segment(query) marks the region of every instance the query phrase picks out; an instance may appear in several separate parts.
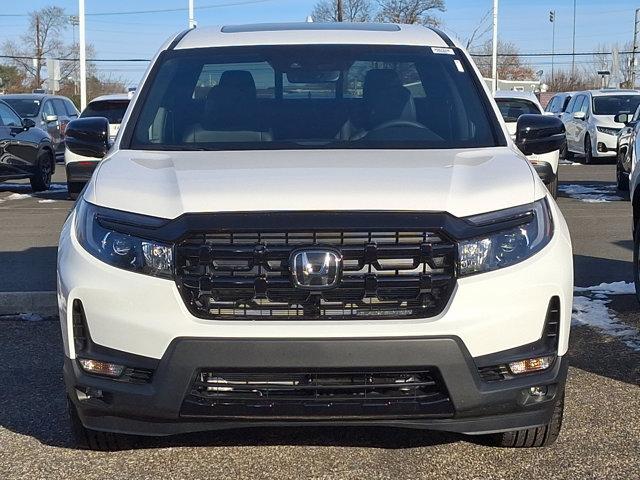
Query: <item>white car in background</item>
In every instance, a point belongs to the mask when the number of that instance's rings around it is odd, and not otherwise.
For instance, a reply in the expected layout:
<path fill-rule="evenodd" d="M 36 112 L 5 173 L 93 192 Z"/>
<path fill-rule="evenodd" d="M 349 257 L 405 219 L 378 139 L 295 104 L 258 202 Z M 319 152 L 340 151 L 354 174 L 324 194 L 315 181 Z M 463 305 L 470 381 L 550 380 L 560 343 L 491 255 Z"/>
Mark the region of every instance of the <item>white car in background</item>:
<path fill-rule="evenodd" d="M 93 99 L 81 113 L 79 118 L 106 118 L 109 122 L 109 141 L 113 142 L 119 130 L 123 118 L 134 92 L 130 92 L 126 94 L 116 94 L 104 95 Z M 66 147 L 64 153 L 68 191 L 70 198 L 75 199 L 88 181 L 100 159 L 72 152 Z"/>
<path fill-rule="evenodd" d="M 546 114 L 534 93 L 530 92 L 506 91 L 497 91 L 494 96 L 496 102 L 505 122 L 510 135 L 515 141 L 516 127 L 518 118 L 522 115 L 527 114 Z M 554 151 L 543 154 L 534 154 L 527 156 L 534 167 L 536 171 L 552 194 L 554 198 L 557 196 L 558 180 L 558 175 L 559 151 Z"/>
<path fill-rule="evenodd" d="M 570 158 L 574 154 L 584 155 L 586 164 L 592 163 L 594 158 L 608 158 L 615 159 L 617 154 L 617 136 L 624 124 L 615 122 L 614 117 L 620 113 L 634 113 L 640 104 L 640 91 L 634 90 L 612 90 L 595 90 L 579 92 L 573 96 L 561 118 L 565 125 L 567 139 L 566 158 Z"/>

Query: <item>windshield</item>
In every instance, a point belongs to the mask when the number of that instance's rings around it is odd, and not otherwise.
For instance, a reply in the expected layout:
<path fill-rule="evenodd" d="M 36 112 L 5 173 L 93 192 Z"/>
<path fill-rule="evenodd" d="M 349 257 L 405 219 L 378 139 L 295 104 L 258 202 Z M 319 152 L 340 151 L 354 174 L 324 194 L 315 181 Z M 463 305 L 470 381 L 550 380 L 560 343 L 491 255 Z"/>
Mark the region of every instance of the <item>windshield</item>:
<path fill-rule="evenodd" d="M 37 116 L 40 108 L 41 100 L 33 99 L 27 99 L 23 98 L 19 99 L 15 98 L 2 98 L 23 118 L 29 118 Z"/>
<path fill-rule="evenodd" d="M 89 103 L 80 116 L 81 118 L 94 117 L 106 117 L 110 124 L 121 124 L 125 113 L 129 103 L 129 100 L 107 100 L 105 101 L 96 101 Z"/>
<path fill-rule="evenodd" d="M 538 107 L 532 102 L 525 99 L 518 99 L 496 98 L 497 105 L 506 123 L 507 122 L 516 122 L 521 115 L 528 114 L 539 114 L 541 113 Z"/>
<path fill-rule="evenodd" d="M 337 148 L 453 148 L 493 146 L 499 143 L 495 119 L 489 113 L 488 101 L 483 101 L 466 60 L 454 49 L 434 49 L 423 47 L 356 46 L 311 46 L 234 47 L 168 51 L 162 55 L 148 85 L 143 88 L 140 111 L 133 114 L 130 137 L 130 147 L 155 150 Z"/>
<path fill-rule="evenodd" d="M 633 113 L 640 104 L 640 95 L 608 95 L 604 96 L 597 96 L 593 97 L 593 113 L 596 115 L 616 115 L 619 113 Z"/>

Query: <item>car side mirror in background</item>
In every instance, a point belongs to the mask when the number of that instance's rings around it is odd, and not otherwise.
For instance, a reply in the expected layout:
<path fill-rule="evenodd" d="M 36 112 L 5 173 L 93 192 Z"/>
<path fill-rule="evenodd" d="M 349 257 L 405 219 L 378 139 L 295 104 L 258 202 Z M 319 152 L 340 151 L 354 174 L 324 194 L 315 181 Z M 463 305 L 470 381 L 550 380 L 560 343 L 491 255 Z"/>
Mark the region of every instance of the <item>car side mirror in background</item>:
<path fill-rule="evenodd" d="M 48 123 L 56 122 L 58 120 L 58 116 L 56 115 L 46 115 L 45 118 L 45 122 Z"/>
<path fill-rule="evenodd" d="M 566 140 L 564 124 L 560 119 L 554 116 L 550 116 L 529 114 L 519 116 L 516 127 L 516 145 L 525 155 L 549 153 L 561 149 Z"/>
<path fill-rule="evenodd" d="M 73 153 L 83 156 L 95 158 L 100 158 L 104 157 L 110 147 L 109 142 L 109 123 L 107 119 L 103 117 L 92 117 L 90 118 L 82 118 L 71 121 L 67 125 L 65 133 L 65 143 L 67 148 Z"/>
<path fill-rule="evenodd" d="M 36 126 L 36 124 L 33 120 L 29 118 L 25 118 L 22 122 L 23 127 L 27 130 Z"/>
<path fill-rule="evenodd" d="M 614 116 L 614 121 L 617 123 L 627 124 L 631 121 L 631 116 L 627 113 L 620 113 Z"/>
<path fill-rule="evenodd" d="M 578 111 L 573 114 L 573 118 L 579 120 L 584 120 L 586 119 L 586 115 L 585 112 L 579 111 Z"/>

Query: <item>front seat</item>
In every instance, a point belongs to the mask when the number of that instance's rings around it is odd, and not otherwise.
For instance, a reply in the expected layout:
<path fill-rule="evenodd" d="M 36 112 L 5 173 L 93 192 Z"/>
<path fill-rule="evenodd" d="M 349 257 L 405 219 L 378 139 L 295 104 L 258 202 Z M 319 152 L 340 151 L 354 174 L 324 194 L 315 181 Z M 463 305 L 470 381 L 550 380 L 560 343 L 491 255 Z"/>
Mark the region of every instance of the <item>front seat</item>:
<path fill-rule="evenodd" d="M 271 133 L 263 130 L 260 126 L 255 95 L 242 86 L 230 85 L 228 80 L 224 86 L 222 82 L 218 85 L 212 87 L 206 99 L 201 121 L 189 127 L 183 136 L 184 143 L 235 142 L 251 142 L 272 141 Z"/>

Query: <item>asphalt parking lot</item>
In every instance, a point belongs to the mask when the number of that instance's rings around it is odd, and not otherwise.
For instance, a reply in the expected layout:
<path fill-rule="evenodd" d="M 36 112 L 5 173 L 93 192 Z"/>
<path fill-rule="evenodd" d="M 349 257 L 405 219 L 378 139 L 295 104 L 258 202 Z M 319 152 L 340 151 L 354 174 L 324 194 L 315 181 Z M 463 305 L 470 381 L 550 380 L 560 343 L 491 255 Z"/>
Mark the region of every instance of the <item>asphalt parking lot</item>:
<path fill-rule="evenodd" d="M 640 307 L 631 293 L 632 269 L 631 212 L 629 202 L 619 197 L 613 184 L 614 165 L 563 165 L 560 172 L 561 194 L 559 202 L 572 232 L 575 259 L 576 309 L 570 349 L 571 368 L 568 380 L 564 429 L 556 445 L 546 450 L 506 450 L 487 447 L 474 439 L 457 435 L 383 428 L 333 428 L 257 429 L 186 435 L 172 438 L 142 441 L 136 450 L 108 453 L 83 452 L 73 448 L 67 424 L 61 372 L 62 357 L 59 326 L 55 320 L 34 321 L 7 316 L 0 320 L 0 425 L 0 479 L 37 478 L 57 479 L 226 478 L 408 479 L 412 478 L 455 479 L 514 479 L 518 478 L 597 479 L 639 479 L 640 471 Z M 55 256 L 58 233 L 72 202 L 67 200 L 62 171 L 55 176 L 56 189 L 33 197 L 26 185 L 0 184 L 0 292 L 49 291 L 55 290 Z"/>

